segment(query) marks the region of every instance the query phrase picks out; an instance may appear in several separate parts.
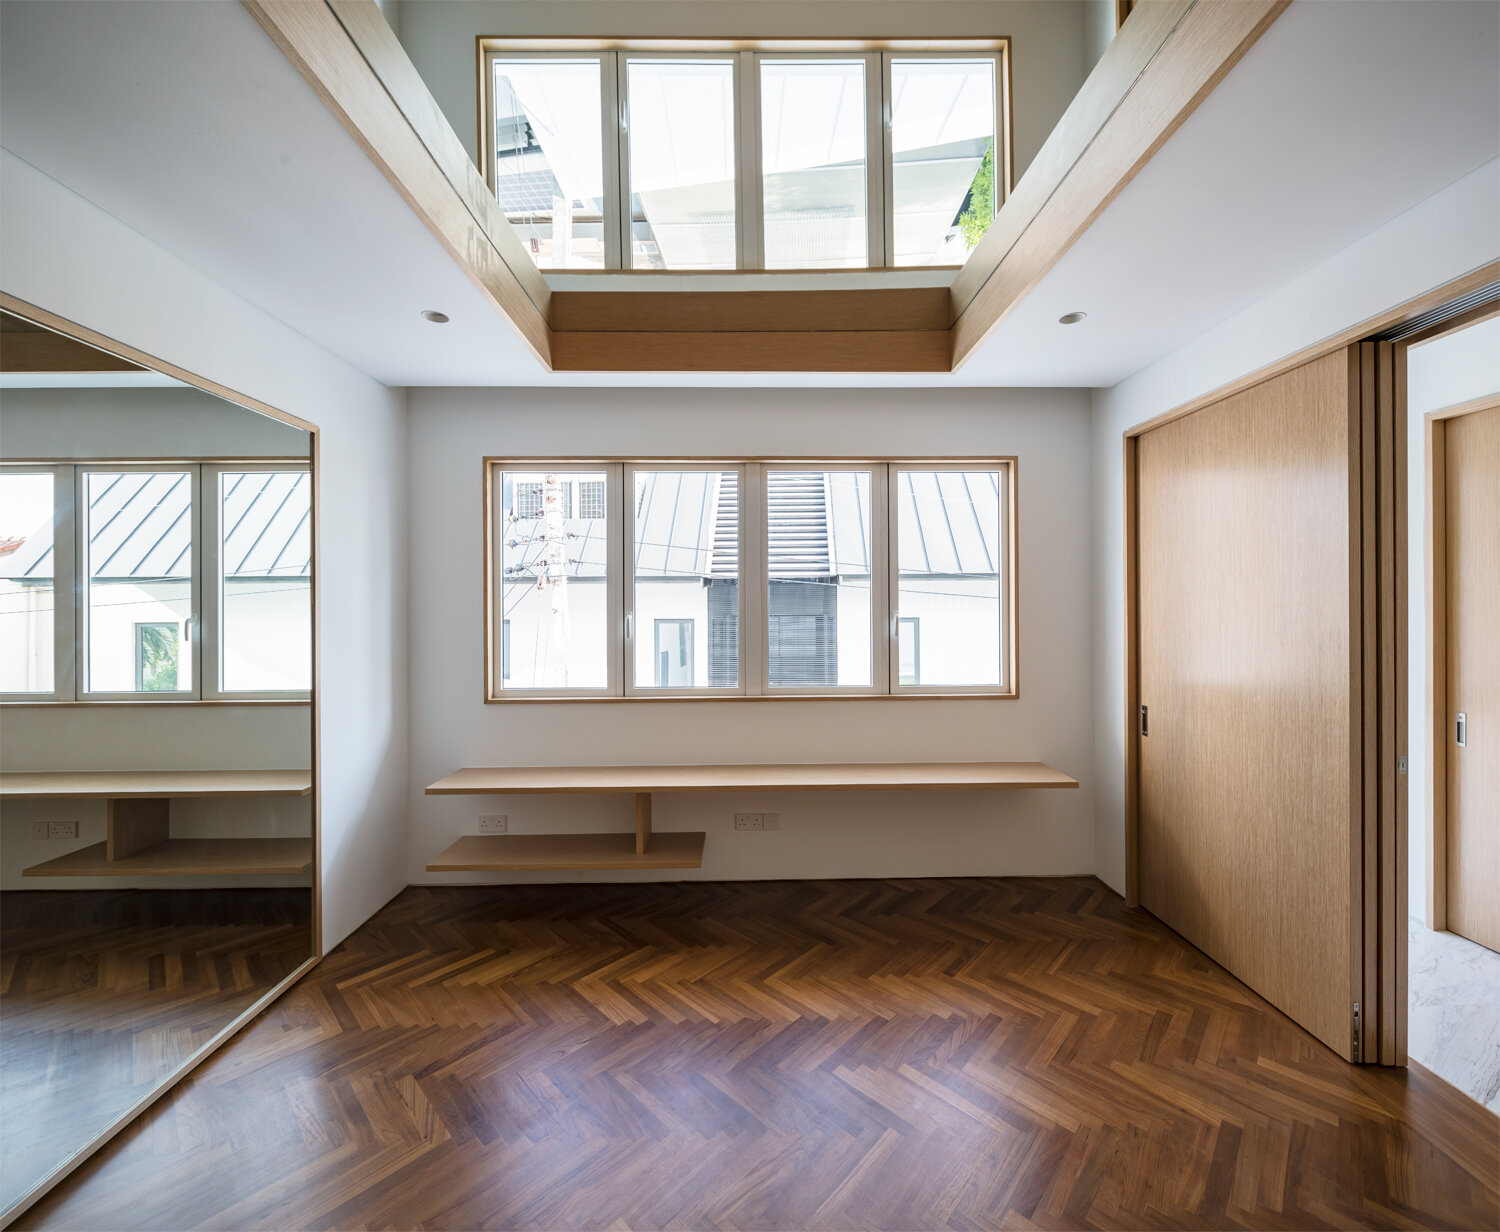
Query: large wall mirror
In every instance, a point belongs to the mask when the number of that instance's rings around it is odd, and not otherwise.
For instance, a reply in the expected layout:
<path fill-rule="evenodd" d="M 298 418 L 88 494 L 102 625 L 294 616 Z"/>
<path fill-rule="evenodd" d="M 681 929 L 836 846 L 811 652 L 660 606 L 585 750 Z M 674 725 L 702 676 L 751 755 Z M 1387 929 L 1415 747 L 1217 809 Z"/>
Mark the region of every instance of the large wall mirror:
<path fill-rule="evenodd" d="M 309 965 L 317 953 L 313 606 L 314 492 L 312 433 L 7 312 L 0 319 L 0 1106 L 0 1226 L 12 1218 L 217 1046 Z"/>

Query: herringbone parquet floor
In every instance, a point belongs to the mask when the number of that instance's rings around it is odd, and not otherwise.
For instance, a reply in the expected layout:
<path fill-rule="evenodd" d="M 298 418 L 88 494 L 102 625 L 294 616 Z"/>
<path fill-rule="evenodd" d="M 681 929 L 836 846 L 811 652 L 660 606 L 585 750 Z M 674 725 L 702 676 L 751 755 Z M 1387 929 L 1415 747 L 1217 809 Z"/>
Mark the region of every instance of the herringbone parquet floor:
<path fill-rule="evenodd" d="M 1350 1067 L 1165 928 L 1090 878 L 407 889 L 198 1074 L 23 1220 L 23 1226 L 66 1228 L 1153 1228 L 1497 1227 L 1497 1119 L 1425 1072 Z"/>

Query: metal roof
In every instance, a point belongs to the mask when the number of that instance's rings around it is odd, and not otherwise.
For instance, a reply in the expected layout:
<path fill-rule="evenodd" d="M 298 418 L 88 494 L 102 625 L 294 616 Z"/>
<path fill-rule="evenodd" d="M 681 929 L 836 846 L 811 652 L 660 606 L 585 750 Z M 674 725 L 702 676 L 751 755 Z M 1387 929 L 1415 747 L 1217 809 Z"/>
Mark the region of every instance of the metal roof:
<path fill-rule="evenodd" d="M 638 541 L 632 548 L 636 578 L 706 578 L 738 575 L 738 472 L 639 471 L 634 496 Z M 867 526 L 871 508 L 870 471 L 769 470 L 767 478 L 769 576 L 780 578 L 856 577 L 869 575 L 871 553 Z M 903 575 L 961 576 L 994 574 L 998 565 L 999 481 L 994 471 L 940 472 L 900 471 L 896 494 Z M 517 484 L 531 477 L 508 472 L 502 492 L 502 508 L 508 512 L 502 565 L 513 580 L 536 579 L 544 567 L 545 545 L 540 517 L 514 517 Z M 604 578 L 607 558 L 606 522 L 602 519 L 565 518 L 571 578 Z M 577 498 L 568 497 L 564 507 L 577 508 Z M 593 477 L 564 477 L 565 483 Z"/>
<path fill-rule="evenodd" d="M 185 579 L 189 578 L 192 521 L 190 474 L 181 471 L 163 472 L 91 472 L 89 565 L 90 578 L 103 581 Z M 222 516 L 224 574 L 230 578 L 305 578 L 311 575 L 310 476 L 307 472 L 246 472 L 224 472 L 225 489 Z M 27 537 L 15 551 L 0 556 L 0 578 L 44 580 L 52 577 L 52 525 L 49 520 Z"/>

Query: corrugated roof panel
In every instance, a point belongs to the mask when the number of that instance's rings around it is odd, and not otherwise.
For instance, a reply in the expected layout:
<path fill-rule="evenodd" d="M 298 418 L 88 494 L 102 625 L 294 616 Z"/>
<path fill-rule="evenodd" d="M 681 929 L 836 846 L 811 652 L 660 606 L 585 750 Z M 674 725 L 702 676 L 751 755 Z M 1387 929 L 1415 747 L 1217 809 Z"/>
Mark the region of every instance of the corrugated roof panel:
<path fill-rule="evenodd" d="M 900 470 L 895 494 L 898 501 L 899 567 L 901 574 L 993 574 L 998 560 L 999 490 L 998 474 L 993 471 L 938 472 Z"/>
<path fill-rule="evenodd" d="M 709 573 L 715 509 L 719 487 L 718 472 L 657 471 L 636 473 L 636 541 L 633 548 L 636 576 L 667 577 L 697 577 Z"/>
<path fill-rule="evenodd" d="M 870 571 L 871 477 L 869 471 L 840 472 L 826 472 L 829 510 L 830 572 L 835 575 L 867 575 Z"/>
<path fill-rule="evenodd" d="M 185 472 L 100 472 L 89 473 L 90 576 L 97 580 L 183 578 L 190 576 L 192 524 L 189 475 Z M 310 502 L 311 478 L 307 472 L 225 473 L 227 493 L 223 510 L 224 545 L 223 566 L 228 577 L 306 577 L 310 575 L 311 539 Z M 52 525 L 50 521 L 37 528 L 15 552 L 0 557 L 0 578 L 48 579 L 52 568 Z"/>
<path fill-rule="evenodd" d="M 93 472 L 87 478 L 90 538 L 88 560 L 90 578 L 188 578 L 191 570 L 191 477 L 186 471 L 164 472 Z"/>
<path fill-rule="evenodd" d="M 227 576 L 282 577 L 307 576 L 310 565 L 310 475 L 304 472 L 224 472 L 222 520 L 224 531 L 223 564 Z"/>

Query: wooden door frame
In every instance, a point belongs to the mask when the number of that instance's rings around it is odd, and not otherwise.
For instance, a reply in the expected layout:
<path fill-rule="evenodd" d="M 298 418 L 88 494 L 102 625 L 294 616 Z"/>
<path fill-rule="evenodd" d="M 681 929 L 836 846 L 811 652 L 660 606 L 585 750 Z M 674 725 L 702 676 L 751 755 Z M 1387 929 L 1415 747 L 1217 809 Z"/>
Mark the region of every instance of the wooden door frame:
<path fill-rule="evenodd" d="M 1426 796 L 1428 815 L 1424 825 L 1428 865 L 1427 869 L 1425 919 L 1428 929 L 1447 932 L 1447 772 L 1448 738 L 1447 621 L 1448 592 L 1446 493 L 1446 425 L 1449 420 L 1500 407 L 1500 393 L 1494 393 L 1427 413 L 1424 417 L 1425 483 L 1426 617 L 1427 621 L 1426 654 L 1430 773 Z M 1492 306 L 1486 317 L 1500 310 Z"/>
<path fill-rule="evenodd" d="M 1372 449 L 1351 472 L 1363 489 L 1358 519 L 1365 539 L 1385 563 L 1350 602 L 1362 604 L 1363 614 L 1353 630 L 1361 647 L 1371 631 L 1382 654 L 1364 664 L 1366 680 L 1385 684 L 1356 702 L 1362 718 L 1361 793 L 1374 789 L 1374 804 L 1365 806 L 1361 834 L 1364 867 L 1357 873 L 1350 953 L 1363 988 L 1360 1057 L 1366 1061 L 1405 1066 L 1407 1058 L 1406 1026 L 1409 788 L 1398 761 L 1408 747 L 1406 473 L 1406 348 L 1464 327 L 1499 311 L 1492 301 L 1394 343 L 1373 340 L 1452 302 L 1479 292 L 1500 278 L 1500 262 L 1492 262 L 1129 428 L 1123 433 L 1125 701 L 1125 873 L 1127 905 L 1140 907 L 1139 622 L 1137 510 L 1137 440 L 1148 432 L 1321 357 L 1348 347 L 1364 366 L 1359 383 L 1380 395 L 1351 410 Z M 1375 454 L 1382 460 L 1377 477 Z"/>

